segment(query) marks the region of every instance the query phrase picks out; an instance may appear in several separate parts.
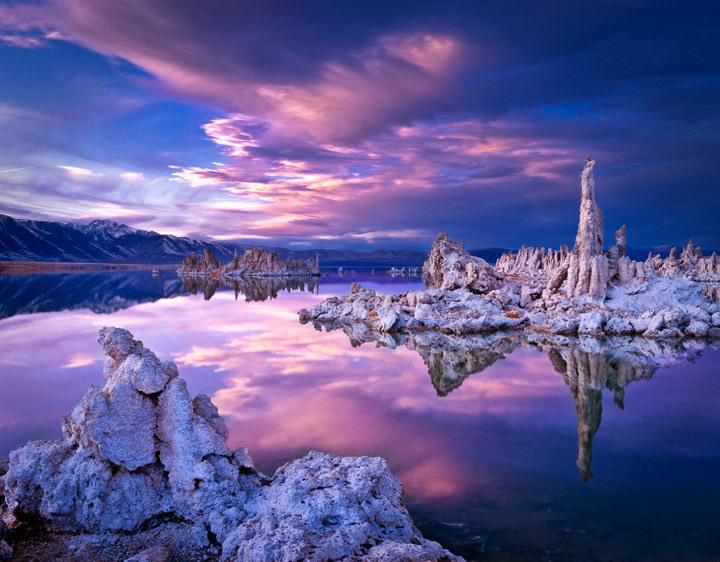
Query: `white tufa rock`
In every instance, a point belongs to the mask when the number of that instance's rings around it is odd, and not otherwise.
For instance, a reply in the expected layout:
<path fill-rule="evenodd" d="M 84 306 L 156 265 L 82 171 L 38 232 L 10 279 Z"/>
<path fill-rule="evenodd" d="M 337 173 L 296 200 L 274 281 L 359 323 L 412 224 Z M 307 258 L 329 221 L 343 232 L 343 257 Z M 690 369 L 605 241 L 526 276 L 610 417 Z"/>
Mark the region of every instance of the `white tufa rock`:
<path fill-rule="evenodd" d="M 561 266 L 555 261 L 559 254 L 523 247 L 517 256 L 507 254 L 498 261 L 498 268 L 507 272 L 505 277 L 482 260 L 470 256 L 459 243 L 453 241 L 444 234 L 439 235 L 423 268 L 423 280 L 429 290 L 396 295 L 384 295 L 354 284 L 346 297 L 331 297 L 309 310 L 300 311 L 300 321 L 343 327 L 356 334 L 374 334 L 384 342 L 388 334 L 413 334 L 429 330 L 449 334 L 475 334 L 509 330 L 573 335 L 577 333 L 615 335 L 641 334 L 653 338 L 720 338 L 720 328 L 711 317 L 720 307 L 710 299 L 720 300 L 720 287 L 705 286 L 698 282 L 697 271 L 717 271 L 717 255 L 705 260 L 691 241 L 678 261 L 675 248 L 665 261 L 651 254 L 645 262 L 634 261 L 625 255 L 627 242 L 625 225 L 616 232 L 615 245 L 603 253 L 603 218 L 594 198 L 593 161 L 588 157 L 581 175 L 582 197 L 579 226 L 575 246 Z M 540 274 L 549 269 L 547 278 Z"/>
<path fill-rule="evenodd" d="M 428 289 L 438 289 L 448 291 L 460 289 L 466 289 L 476 293 L 486 293 L 500 286 L 503 276 L 495 271 L 493 267 L 479 257 L 471 256 L 464 248 L 464 244 L 453 241 L 444 233 L 440 233 L 434 243 L 429 256 L 422 269 L 422 280 Z"/>
<path fill-rule="evenodd" d="M 593 169 L 596 163 L 588 156 L 585 160 L 585 165 L 580 175 L 581 183 L 581 198 L 579 226 L 574 248 L 568 262 L 567 283 L 566 291 L 569 297 L 586 296 L 593 300 L 599 301 L 604 299 L 609 279 L 609 264 L 608 259 L 603 252 L 603 235 L 604 225 L 602 213 L 595 200 Z"/>
<path fill-rule="evenodd" d="M 200 559 L 214 549 L 226 560 L 324 560 L 329 559 L 460 560 L 434 542 L 423 539 L 404 507 L 400 485 L 382 458 L 345 458 L 314 452 L 281 468 L 270 481 L 256 471 L 246 449 L 230 450 L 227 445 L 228 430 L 208 396 L 200 395 L 191 400 L 185 381 L 178 377 L 174 364 L 161 362 L 126 330 L 116 328 L 103 328 L 98 339 L 107 356 L 105 372 L 108 381 L 101 389 L 91 388 L 63 423 L 64 438 L 56 441 L 33 441 L 10 453 L 8 472 L 1 478 L 2 520 L 16 526 L 26 519 L 43 520 L 53 530 L 63 532 L 82 559 L 96 558 L 110 544 L 136 555 L 129 560 Z M 5 547 L 3 542 L 4 522 L 0 530 L 0 554 Z"/>
<path fill-rule="evenodd" d="M 533 278 L 550 276 L 565 263 L 569 256 L 570 252 L 567 246 L 563 245 L 559 250 L 540 248 L 534 248 L 530 246 L 522 246 L 517 254 L 510 252 L 503 254 L 497 261 L 495 267 L 496 271 L 507 275 Z"/>

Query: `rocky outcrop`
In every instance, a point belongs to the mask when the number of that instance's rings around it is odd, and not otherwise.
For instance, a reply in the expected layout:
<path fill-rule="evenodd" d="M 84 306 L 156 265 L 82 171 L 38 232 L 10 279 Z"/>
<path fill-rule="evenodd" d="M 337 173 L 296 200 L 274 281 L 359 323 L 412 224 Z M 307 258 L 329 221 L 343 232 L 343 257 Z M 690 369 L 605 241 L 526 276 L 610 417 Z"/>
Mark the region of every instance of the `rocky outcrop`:
<path fill-rule="evenodd" d="M 211 249 L 205 248 L 199 262 L 197 259 L 197 255 L 194 251 L 185 258 L 181 267 L 177 272 L 182 275 L 203 275 L 218 274 L 222 266 L 222 262 L 218 262 L 214 254 Z"/>
<path fill-rule="evenodd" d="M 312 452 L 301 460 L 281 467 L 275 474 L 272 485 L 262 487 L 246 508 L 249 514 L 246 520 L 229 535 L 223 546 L 223 558 L 230 560 L 270 560 L 275 561 L 363 559 L 368 560 L 457 560 L 438 544 L 424 539 L 412 523 L 403 505 L 400 484 L 390 471 L 385 461 L 379 458 L 341 458 L 324 453 Z"/>
<path fill-rule="evenodd" d="M 579 224 L 575 244 L 567 264 L 566 292 L 569 297 L 575 297 L 586 296 L 593 300 L 601 300 L 605 298 L 607 286 L 609 281 L 609 265 L 607 257 L 603 254 L 603 237 L 604 223 L 602 213 L 595 200 L 593 169 L 596 163 L 588 156 L 585 160 L 585 165 L 580 175 L 581 183 L 581 199 Z"/>
<path fill-rule="evenodd" d="M 575 244 L 571 253 L 565 245 L 558 251 L 522 247 L 517 255 L 512 253 L 505 254 L 497 261 L 496 268 L 509 276 L 528 278 L 529 290 L 538 286 L 534 282 L 546 280 L 545 288 L 552 292 L 557 292 L 564 286 L 568 297 L 588 298 L 595 301 L 602 301 L 611 282 L 625 285 L 638 280 L 645 281 L 649 274 L 646 266 L 627 257 L 626 226 L 622 226 L 616 233 L 616 243 L 603 253 L 603 215 L 595 200 L 595 190 L 593 172 L 595 162 L 588 156 L 581 174 L 581 200 L 579 224 Z"/>
<path fill-rule="evenodd" d="M 664 262 L 652 254 L 646 262 L 633 261 L 626 255 L 627 235 L 625 225 L 616 232 L 614 246 L 603 252 L 603 218 L 594 196 L 593 160 L 587 157 L 580 177 L 582 190 L 579 227 L 574 248 L 568 256 L 565 249 L 556 252 L 523 247 L 518 255 L 506 254 L 497 262 L 507 275 L 498 272 L 484 261 L 469 255 L 461 245 L 444 234 L 439 235 L 423 268 L 423 280 L 428 290 L 395 295 L 381 294 L 354 284 L 347 296 L 330 298 L 308 310 L 300 311 L 300 321 L 348 326 L 360 339 L 365 331 L 379 335 L 395 333 L 412 334 L 429 330 L 449 334 L 472 334 L 514 330 L 569 335 L 573 334 L 642 335 L 653 338 L 720 337 L 720 332 L 711 320 L 719 308 L 712 289 L 698 283 L 698 271 L 717 271 L 717 255 L 705 260 L 691 241 L 678 261 L 675 249 Z M 567 256 L 562 264 L 557 263 L 562 256 Z M 541 275 L 546 269 L 550 275 Z"/>
<path fill-rule="evenodd" d="M 353 284 L 348 295 L 341 297 L 331 297 L 309 309 L 299 311 L 300 322 L 312 322 L 321 325 L 349 326 L 354 333 L 372 332 L 381 340 L 383 335 L 395 333 L 412 334 L 430 331 L 456 335 L 516 331 L 571 335 L 575 334 L 642 335 L 651 338 L 666 338 L 699 337 L 720 338 L 720 330 L 712 324 L 712 316 L 720 310 L 720 303 L 709 301 L 701 285 L 683 277 L 663 278 L 657 276 L 645 282 L 608 288 L 608 299 L 598 302 L 589 299 L 578 301 L 568 299 L 564 293 L 544 293 L 539 296 L 528 287 L 507 283 L 502 287 L 482 295 L 464 291 L 409 291 L 403 294 L 384 294 Z"/>
<path fill-rule="evenodd" d="M 173 362 L 162 362 L 126 330 L 103 327 L 98 338 L 106 354 L 104 387 L 90 389 L 71 413 L 63 419 L 63 439 L 31 442 L 11 453 L 8 471 L 2 479 L 2 518 L 12 526 L 38 520 L 67 539 L 68 544 L 86 559 L 123 559 L 160 545 L 170 550 L 172 555 L 186 560 L 201 559 L 214 552 L 226 560 L 319 560 L 348 558 L 422 560 L 457 559 L 436 543 L 423 539 L 404 508 L 401 487 L 382 458 L 343 458 L 315 452 L 284 466 L 270 479 L 258 473 L 245 449 L 230 450 L 227 445 L 228 429 L 207 395 L 191 397 Z M 108 544 L 115 544 L 118 554 L 107 557 Z"/>
<path fill-rule="evenodd" d="M 216 277 L 261 277 L 284 276 L 319 276 L 319 259 L 279 260 L 276 252 L 270 252 L 261 248 L 247 248 L 241 258 L 236 251 L 233 260 L 224 266 L 216 260 L 211 250 L 205 248 L 202 259 L 198 263 L 195 253 L 191 254 L 185 259 L 181 268 L 176 271 L 180 276 L 207 276 L 212 275 Z"/>
<path fill-rule="evenodd" d="M 434 243 L 429 256 L 422 269 L 422 280 L 428 289 L 438 289 L 446 291 L 465 289 L 475 293 L 486 293 L 498 287 L 503 277 L 491 266 L 481 258 L 470 255 L 464 248 L 464 244 L 453 241 L 444 233 L 440 233 Z"/>
<path fill-rule="evenodd" d="M 43 517 L 59 530 L 74 532 L 137 532 L 150 520 L 171 512 L 174 518 L 205 523 L 220 540 L 242 519 L 240 509 L 230 510 L 231 503 L 243 504 L 250 490 L 260 484 L 243 451 L 230 452 L 225 442 L 227 431 L 221 418 L 207 396 L 200 395 L 191 400 L 184 380 L 178 377 L 177 369 L 172 362 L 161 362 L 126 330 L 106 327 L 100 331 L 99 342 L 107 356 L 104 370 L 107 381 L 102 388 L 91 388 L 71 413 L 63 419 L 63 439 L 49 442 L 43 441 L 31 442 L 10 454 L 10 464 L 5 480 L 5 495 L 9 521 L 18 522 L 30 516 Z"/>
<path fill-rule="evenodd" d="M 627 242 L 626 241 L 626 225 L 623 225 L 616 233 L 616 244 L 608 249 L 605 253 L 608 259 L 608 275 L 611 280 L 617 276 L 619 265 L 619 261 L 626 256 L 625 255 Z"/>
<path fill-rule="evenodd" d="M 671 277 L 681 275 L 699 281 L 720 281 L 720 262 L 716 252 L 707 257 L 703 256 L 700 247 L 694 245 L 694 241 L 691 239 L 686 247 L 682 250 L 680 258 L 677 257 L 677 248 L 672 248 L 668 257 L 664 260 L 658 255 L 649 254 L 648 261 L 653 263 L 659 275 L 666 277 Z"/>
<path fill-rule="evenodd" d="M 501 256 L 496 262 L 495 269 L 499 272 L 507 275 L 534 278 L 544 278 L 551 275 L 566 262 L 571 252 L 564 244 L 559 250 L 540 248 L 534 248 L 530 246 L 522 246 L 518 253 L 509 252 Z"/>
<path fill-rule="evenodd" d="M 279 260 L 276 252 L 269 252 L 260 248 L 247 248 L 243 256 L 239 258 L 236 253 L 234 260 L 221 270 L 220 275 L 225 276 L 235 277 L 250 276 L 308 276 L 319 275 L 319 259 L 308 258 L 307 260 Z"/>
<path fill-rule="evenodd" d="M 720 259 L 718 259 L 717 253 L 713 252 L 709 257 L 700 259 L 699 261 L 697 275 L 701 277 L 716 278 L 720 278 Z"/>

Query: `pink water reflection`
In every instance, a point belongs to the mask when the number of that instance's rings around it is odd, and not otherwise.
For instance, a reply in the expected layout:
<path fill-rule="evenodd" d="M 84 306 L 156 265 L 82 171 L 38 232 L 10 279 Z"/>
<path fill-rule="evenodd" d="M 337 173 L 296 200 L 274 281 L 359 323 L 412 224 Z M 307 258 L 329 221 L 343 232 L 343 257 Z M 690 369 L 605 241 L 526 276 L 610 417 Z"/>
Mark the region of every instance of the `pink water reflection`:
<path fill-rule="evenodd" d="M 0 443 L 3 455 L 29 438 L 54 438 L 60 435 L 59 422 L 91 384 L 102 384 L 100 349 L 96 343 L 97 330 L 104 325 L 123 326 L 163 358 L 173 358 L 194 393 L 208 392 L 228 422 L 231 446 L 248 446 L 260 467 L 268 471 L 311 448 L 349 455 L 381 455 L 388 458 L 413 497 L 433 499 L 457 495 L 478 475 L 461 453 L 465 440 L 452 438 L 453 429 L 479 416 L 500 416 L 508 423 L 522 423 L 524 416 L 532 416 L 541 401 L 544 414 L 571 428 L 576 420 L 565 385 L 541 354 L 516 353 L 484 373 L 472 377 L 448 397 L 439 399 L 431 383 L 420 355 L 407 349 L 376 348 L 369 344 L 354 349 L 341 332 L 321 333 L 298 323 L 296 311 L 325 297 L 308 293 L 283 294 L 280 299 L 259 303 L 236 302 L 232 293 L 220 292 L 207 302 L 196 296 L 179 297 L 141 305 L 106 316 L 80 311 L 14 317 L 0 323 L 0 360 L 2 367 L 2 392 L 0 396 Z"/>
<path fill-rule="evenodd" d="M 720 416 L 715 403 L 720 384 L 716 366 L 717 352 L 708 351 L 693 364 L 660 371 L 649 380 L 642 378 L 623 389 L 625 411 L 613 403 L 613 393 L 595 386 L 572 389 L 568 378 L 556 371 L 547 355 L 527 348 L 517 349 L 481 372 L 472 374 L 446 396 L 439 397 L 421 355 L 401 345 L 395 350 L 366 344 L 354 349 L 343 332 L 321 333 L 298 323 L 296 311 L 328 296 L 328 290 L 345 293 L 347 285 L 325 285 L 320 295 L 305 292 L 281 293 L 279 299 L 262 302 L 235 301 L 233 292 L 219 291 L 207 302 L 201 294 L 160 300 L 102 316 L 81 310 L 17 316 L 0 320 L 0 458 L 29 439 L 59 437 L 61 420 L 91 384 L 103 384 L 100 349 L 95 342 L 98 328 L 107 325 L 126 327 L 162 358 L 175 360 L 192 393 L 209 393 L 229 424 L 231 446 L 247 446 L 260 469 L 269 472 L 311 448 L 347 455 L 377 455 L 385 457 L 403 484 L 413 514 L 427 514 L 430 521 L 464 522 L 468 527 L 443 527 L 434 537 L 462 549 L 469 536 L 483 535 L 491 545 L 503 544 L 512 536 L 519 559 L 561 547 L 570 559 L 581 559 L 592 533 L 611 552 L 620 552 L 636 538 L 638 509 L 658 515 L 641 524 L 645 536 L 676 537 L 700 559 L 713 546 L 685 535 L 696 532 L 698 512 L 707 513 L 705 528 L 717 519 L 718 491 L 710 485 L 720 465 Z M 580 451 L 588 461 L 591 440 L 593 480 L 583 485 L 576 463 Z M 463 535 L 454 544 L 443 528 Z M 583 440 L 578 440 L 578 417 L 582 411 Z M 593 416 L 602 404 L 602 424 Z M 672 489 L 678 498 L 661 502 Z M 692 529 L 683 529 L 684 521 L 695 521 Z M 668 546 L 669 538 L 657 547 L 658 553 Z M 471 551 L 457 550 L 472 559 Z"/>

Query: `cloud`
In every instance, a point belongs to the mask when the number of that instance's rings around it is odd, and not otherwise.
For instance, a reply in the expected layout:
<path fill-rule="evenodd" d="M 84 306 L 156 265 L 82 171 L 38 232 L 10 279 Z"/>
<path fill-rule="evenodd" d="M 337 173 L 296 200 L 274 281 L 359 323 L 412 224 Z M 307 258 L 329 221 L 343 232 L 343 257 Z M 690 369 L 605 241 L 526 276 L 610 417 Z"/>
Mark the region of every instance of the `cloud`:
<path fill-rule="evenodd" d="M 0 42 L 2 42 L 15 47 L 28 48 L 36 48 L 45 45 L 45 42 L 42 38 L 17 34 L 0 34 Z"/>
<path fill-rule="evenodd" d="M 60 165 L 58 167 L 66 171 L 68 175 L 72 177 L 81 178 L 98 177 L 102 175 L 102 174 L 92 171 L 92 170 L 80 167 Z"/>
<path fill-rule="evenodd" d="M 701 24 L 711 14 L 712 4 L 700 3 L 692 12 L 670 2 L 650 11 L 647 2 L 517 3 L 510 19 L 506 2 L 457 2 L 452 10 L 439 3 L 365 2 L 360 5 L 341 3 L 260 3 L 249 9 L 245 3 L 169 1 L 53 0 L 0 6 L 0 34 L 27 39 L 30 48 L 58 38 L 102 54 L 144 90 L 213 110 L 201 129 L 218 152 L 173 152 L 171 179 L 150 185 L 144 178 L 153 176 L 134 162 L 123 162 L 119 186 L 103 180 L 109 203 L 125 202 L 137 214 L 148 204 L 156 230 L 274 241 L 278 243 L 381 244 L 427 247 L 437 230 L 446 230 L 474 246 L 566 243 L 572 240 L 577 210 L 576 171 L 587 153 L 599 160 L 598 179 L 608 226 L 628 222 L 633 244 L 658 243 L 652 235 L 683 239 L 698 231 L 704 244 L 720 244 L 714 215 L 720 204 L 712 185 L 714 156 L 719 146 L 716 100 L 720 87 L 720 52 L 711 31 Z M 685 184 L 693 187 L 693 200 L 674 205 L 670 194 Z M 101 106 L 86 111 L 94 124 Z M 25 188 L 44 192 L 51 181 L 46 177 L 42 186 Z M 64 133 L 53 139 L 55 146 L 68 142 Z M 97 159 L 116 160 L 110 148 Z M 96 147 L 72 147 L 82 156 Z M 11 168 L 25 167 L 20 154 Z M 114 122 L 103 132 L 110 137 Z M 139 194 L 143 186 L 154 194 Z"/>

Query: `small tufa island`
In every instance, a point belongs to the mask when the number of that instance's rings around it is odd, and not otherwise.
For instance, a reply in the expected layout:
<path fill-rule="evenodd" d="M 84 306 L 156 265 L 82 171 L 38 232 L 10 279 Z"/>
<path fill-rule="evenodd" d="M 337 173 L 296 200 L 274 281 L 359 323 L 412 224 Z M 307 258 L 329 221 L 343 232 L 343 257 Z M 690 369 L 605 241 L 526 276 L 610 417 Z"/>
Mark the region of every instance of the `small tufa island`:
<path fill-rule="evenodd" d="M 404 506 L 402 488 L 382 458 L 340 457 L 314 451 L 279 468 L 271 478 L 257 471 L 246 449 L 229 450 L 227 426 L 208 396 L 201 394 L 192 398 L 174 363 L 161 361 L 126 329 L 102 328 L 98 340 L 106 354 L 104 387 L 92 387 L 62 422 L 63 438 L 55 441 L 33 441 L 12 452 L 6 474 L 0 473 L 0 558 L 14 555 L 5 539 L 8 524 L 15 539 L 16 556 L 22 557 L 41 542 L 55 545 L 51 555 L 46 544 L 42 544 L 43 559 L 142 561 L 189 560 L 293 561 L 297 560 L 446 561 L 462 560 L 420 534 Z M 23 543 L 22 535 L 39 536 L 34 544 Z"/>
<path fill-rule="evenodd" d="M 715 253 L 705 258 L 691 240 L 678 259 L 675 248 L 666 259 L 651 253 L 645 262 L 634 261 L 626 255 L 626 226 L 616 232 L 615 245 L 603 250 L 604 217 L 595 200 L 593 169 L 596 163 L 588 156 L 580 175 L 581 187 L 580 219 L 574 249 L 563 247 L 557 251 L 524 247 L 516 254 L 501 255 L 495 267 L 465 251 L 464 244 L 453 241 L 445 233 L 439 234 L 423 267 L 422 276 L 427 291 L 409 291 L 403 294 L 384 294 L 353 284 L 347 296 L 330 298 L 308 310 L 299 311 L 301 323 L 312 322 L 318 327 L 358 329 L 358 323 L 382 340 L 382 334 L 398 333 L 409 334 L 431 331 L 455 335 L 508 331 L 518 331 L 567 335 L 639 335 L 652 338 L 720 338 L 720 305 L 708 296 L 717 294 L 717 282 L 720 278 L 720 261 Z"/>
<path fill-rule="evenodd" d="M 205 248 L 199 262 L 195 251 L 185 258 L 181 267 L 177 272 L 180 276 L 207 276 L 237 278 L 242 277 L 297 277 L 320 276 L 319 258 L 303 260 L 279 260 L 276 252 L 269 252 L 261 248 L 247 248 L 242 257 L 238 257 L 237 250 L 232 261 L 225 265 L 217 260 L 211 249 Z"/>

